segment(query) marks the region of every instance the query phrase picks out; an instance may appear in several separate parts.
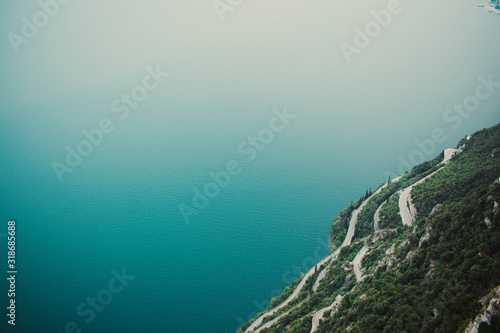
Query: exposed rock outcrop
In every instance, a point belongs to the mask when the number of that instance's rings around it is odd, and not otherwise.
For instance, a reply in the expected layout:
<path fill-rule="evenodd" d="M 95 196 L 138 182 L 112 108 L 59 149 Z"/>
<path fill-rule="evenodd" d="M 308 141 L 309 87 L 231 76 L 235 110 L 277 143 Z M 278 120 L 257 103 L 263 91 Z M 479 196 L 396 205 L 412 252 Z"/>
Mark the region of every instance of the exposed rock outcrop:
<path fill-rule="evenodd" d="M 483 307 L 478 316 L 469 325 L 465 331 L 465 333 L 479 333 L 479 328 L 482 323 L 490 324 L 492 317 L 496 316 L 500 316 L 500 285 L 487 296 L 480 300 L 480 302 Z"/>

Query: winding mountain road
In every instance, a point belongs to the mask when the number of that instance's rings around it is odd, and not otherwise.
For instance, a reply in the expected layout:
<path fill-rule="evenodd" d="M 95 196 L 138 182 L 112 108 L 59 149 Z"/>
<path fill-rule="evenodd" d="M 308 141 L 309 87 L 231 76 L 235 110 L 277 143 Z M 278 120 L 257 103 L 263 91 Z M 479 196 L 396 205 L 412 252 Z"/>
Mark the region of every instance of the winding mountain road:
<path fill-rule="evenodd" d="M 383 207 L 387 202 L 387 200 L 386 200 L 379 206 L 374 215 L 374 230 L 375 232 L 379 231 L 380 214 L 381 210 Z"/>
<path fill-rule="evenodd" d="M 266 323 L 258 328 L 254 333 L 258 333 L 262 330 L 266 328 L 269 328 L 278 322 L 279 320 L 280 319 L 288 314 L 293 310 L 300 306 L 304 303 L 308 301 L 310 297 L 309 296 L 306 298 L 301 302 L 285 312 L 274 319 Z"/>
<path fill-rule="evenodd" d="M 449 148 L 444 151 L 444 158 L 442 162 L 446 165 L 438 169 L 424 178 L 415 183 L 408 187 L 400 191 L 400 197 L 398 202 L 401 218 L 402 216 L 403 225 L 408 226 L 412 226 L 413 223 L 416 222 L 417 215 L 417 211 L 411 200 L 411 192 L 413 187 L 423 182 L 444 168 L 450 162 L 452 157 L 458 152 L 459 153 L 461 152 L 464 146 L 459 149 Z"/>
<path fill-rule="evenodd" d="M 263 323 L 264 319 L 272 315 L 292 302 L 300 293 L 308 280 L 316 271 L 316 266 L 321 266 L 331 260 L 335 260 L 343 247 L 350 245 L 355 231 L 355 227 L 359 215 L 365 206 L 374 196 L 382 191 L 389 184 L 387 183 L 382 186 L 362 203 L 359 208 L 353 210 L 346 236 L 341 246 L 331 254 L 322 260 L 306 273 L 294 291 L 284 302 L 267 312 L 263 314 L 246 329 L 244 333 L 258 332 L 275 324 L 279 319 L 287 314 L 301 304 L 307 301 L 309 296 L 300 303 L 274 319 L 264 324 Z M 400 192 L 399 206 L 404 225 L 411 226 L 416 216 L 416 211 L 414 207 L 411 203 L 411 191 L 414 186 L 424 181 L 442 169 L 442 167 L 416 183 L 401 191 Z M 325 312 L 334 308 L 341 300 L 343 296 L 337 295 L 334 303 L 328 307 L 319 310 L 313 317 L 311 333 L 315 332 Z M 370 247 L 366 244 L 356 256 L 353 262 L 354 270 L 356 277 L 358 283 L 362 280 L 361 265 L 362 258 L 366 254 Z M 328 264 L 319 274 L 313 286 L 313 292 L 317 291 L 321 281 L 325 278 L 328 268 Z M 378 223 L 380 220 L 380 211 L 382 207 L 386 202 L 384 202 L 378 208 L 374 216 L 374 227 L 375 231 L 379 230 Z M 448 164 L 452 156 L 456 153 L 457 149 L 446 149 L 443 163 Z M 394 182 L 398 180 L 403 176 L 399 176 L 391 181 Z"/>
<path fill-rule="evenodd" d="M 317 312 L 316 313 L 313 317 L 312 322 L 312 327 L 310 333 L 312 333 L 316 332 L 318 327 L 319 327 L 320 321 L 323 317 L 324 313 L 329 310 L 333 310 L 336 306 L 338 306 L 343 298 L 343 296 L 337 295 L 335 301 L 328 307 L 322 309 Z"/>
<path fill-rule="evenodd" d="M 415 185 L 417 185 L 429 178 L 437 172 L 444 168 L 444 166 L 419 181 L 400 192 L 399 206 L 404 225 L 411 225 L 416 217 L 416 210 L 411 201 L 411 191 Z M 355 225 L 359 214 L 370 199 L 388 185 L 388 182 L 363 202 L 363 203 L 357 210 L 353 211 L 351 221 L 346 238 L 342 246 L 350 245 L 354 231 Z M 363 279 L 361 269 L 361 261 L 370 248 L 371 247 L 366 243 L 358 253 L 353 261 L 353 267 L 357 282 L 361 282 Z M 325 312 L 332 309 L 339 304 L 343 296 L 337 295 L 334 303 L 328 307 L 321 309 L 314 314 L 312 321 L 312 328 L 310 333 L 315 333 Z M 444 158 L 442 162 L 447 165 L 455 154 L 462 152 L 463 146 L 459 149 L 446 149 L 444 152 Z M 384 201 L 377 209 L 374 215 L 374 230 L 375 232 L 379 231 L 380 211 L 387 201 Z M 403 176 L 399 176 L 392 181 L 394 182 L 398 180 Z"/>
<path fill-rule="evenodd" d="M 285 307 L 299 295 L 307 281 L 316 271 L 315 265 L 303 278 L 292 294 L 282 303 L 271 310 L 263 314 L 253 323 L 245 331 L 245 333 L 254 332 L 256 328 L 260 326 L 265 318 L 270 316 L 274 314 L 281 309 Z M 333 253 L 325 258 L 316 265 L 321 266 L 331 259 L 340 253 L 340 248 Z"/>
<path fill-rule="evenodd" d="M 321 281 L 326 277 L 327 269 L 323 269 L 318 276 L 318 277 L 313 286 L 313 292 L 316 292 L 319 286 Z"/>
<path fill-rule="evenodd" d="M 365 206 L 369 200 L 387 186 L 387 183 L 382 186 L 361 204 L 359 208 L 356 209 L 352 212 L 347 233 L 343 243 L 338 249 L 318 263 L 316 266 L 310 269 L 293 292 L 284 302 L 267 312 L 263 314 L 248 327 L 245 331 L 245 333 L 256 332 L 256 329 L 260 327 L 263 323 L 264 319 L 274 314 L 281 309 L 285 307 L 299 295 L 307 281 L 316 271 L 315 267 L 318 266 L 318 267 L 335 258 L 343 247 L 350 245 L 355 231 L 355 227 L 359 214 Z M 326 275 L 327 265 L 319 275 L 313 286 L 317 290 L 321 281 Z"/>
<path fill-rule="evenodd" d="M 415 184 L 411 185 L 411 186 L 406 188 L 400 192 L 399 202 L 398 202 L 400 213 L 402 220 L 404 226 L 411 226 L 416 218 L 416 216 L 412 213 L 416 211 L 413 207 L 414 207 L 411 201 L 411 192 Z"/>
<path fill-rule="evenodd" d="M 371 247 L 367 244 L 365 244 L 361 250 L 360 250 L 356 256 L 353 261 L 353 267 L 357 282 L 361 282 L 363 279 L 361 269 L 361 262 L 364 256 L 368 251 Z"/>

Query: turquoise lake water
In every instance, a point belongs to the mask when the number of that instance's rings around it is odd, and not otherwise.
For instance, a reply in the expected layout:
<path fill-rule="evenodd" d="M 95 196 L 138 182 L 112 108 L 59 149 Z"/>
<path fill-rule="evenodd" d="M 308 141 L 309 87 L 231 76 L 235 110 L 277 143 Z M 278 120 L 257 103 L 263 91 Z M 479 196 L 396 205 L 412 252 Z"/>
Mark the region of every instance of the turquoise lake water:
<path fill-rule="evenodd" d="M 475 93 L 481 77 L 500 82 L 500 17 L 486 12 L 473 1 L 401 1 L 403 10 L 348 65 L 339 47 L 340 42 L 353 43 L 354 29 L 371 21 L 370 11 L 387 8 L 387 1 L 331 2 L 282 1 L 272 6 L 263 1 L 246 2 L 220 21 L 210 2 L 201 5 L 194 0 L 179 4 L 145 1 L 73 2 L 64 6 L 37 35 L 15 53 L 7 37 L 0 43 L 2 78 L 0 82 L 0 227 L 0 237 L 7 232 L 7 220 L 17 222 L 16 328 L 8 327 L 2 313 L 1 332 L 63 332 L 67 323 L 74 321 L 83 332 L 165 332 L 188 333 L 231 332 L 266 307 L 270 299 L 329 252 L 326 245 L 332 220 L 352 201 L 386 180 L 389 173 L 398 173 L 399 160 L 419 156 L 432 160 L 443 148 L 454 146 L 463 136 L 500 122 L 500 87 L 495 87 L 467 118 L 453 112 L 454 122 L 442 118 L 446 111 Z M 81 131 L 94 129 L 107 117 L 115 127 L 60 183 L 52 167 L 54 160 L 64 165 L 68 146 L 74 150 L 85 137 Z M 113 101 L 143 82 L 148 67 L 159 66 L 170 73 L 124 120 L 110 108 Z M 186 223 L 178 206 L 192 205 L 193 196 L 231 161 L 237 161 L 241 169 L 213 199 Z M 295 117 L 249 161 L 237 148 L 269 126 L 277 110 L 286 108 Z M 23 15 L 30 17 L 40 8 L 34 4 L 1 5 L 0 31 L 20 33 Z M 420 148 L 414 141 L 427 142 L 437 127 L 446 137 L 434 147 Z M 118 293 L 108 291 L 121 285 L 116 276 L 124 271 L 130 277 Z M 7 306 L 7 283 L 2 278 L 0 304 Z M 86 303 L 97 296 L 107 304 L 94 310 Z M 0 238 L 1 258 L 6 262 L 6 238 Z"/>

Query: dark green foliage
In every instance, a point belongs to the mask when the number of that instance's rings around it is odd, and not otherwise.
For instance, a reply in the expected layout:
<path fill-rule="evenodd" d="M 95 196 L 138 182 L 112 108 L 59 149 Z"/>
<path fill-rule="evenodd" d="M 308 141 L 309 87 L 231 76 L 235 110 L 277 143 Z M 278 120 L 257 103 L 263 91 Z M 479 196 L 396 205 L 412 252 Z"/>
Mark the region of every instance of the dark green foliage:
<path fill-rule="evenodd" d="M 378 270 L 368 286 L 365 282 L 359 285 L 348 301 L 330 321 L 321 327 L 321 332 L 340 331 L 353 324 L 353 332 L 448 332 L 463 331 L 478 309 L 477 300 L 500 284 L 500 212 L 495 215 L 492 211 L 495 201 L 500 203 L 500 187 L 491 184 L 500 176 L 500 156 L 492 159 L 491 152 L 500 145 L 500 131 L 497 125 L 494 129 L 476 133 L 468 143 L 463 153 L 455 157 L 450 165 L 414 189 L 411 195 L 419 213 L 417 232 L 413 235 L 408 229 L 406 235 L 410 244 L 400 251 L 398 257 L 404 259 L 409 250 L 416 250 L 427 226 L 431 227 L 430 237 L 410 260 L 403 260 L 396 271 L 387 271 L 384 266 Z M 393 211 L 391 221 L 397 211 L 397 199 L 391 199 L 383 210 L 381 216 Z M 432 208 L 438 203 L 444 205 L 444 211 L 429 217 Z M 365 257 L 364 263 L 372 265 L 377 253 Z M 493 223 L 489 229 L 484 221 L 487 216 Z M 417 169 L 428 173 L 428 165 Z M 364 294 L 371 295 L 363 301 L 359 297 Z M 383 226 L 388 226 L 383 216 Z"/>
<path fill-rule="evenodd" d="M 396 228 L 401 229 L 403 228 L 401 216 L 400 217 L 398 204 L 399 196 L 395 195 L 388 199 L 387 203 L 383 206 L 380 213 L 380 217 L 379 228 L 382 229 L 392 229 Z"/>

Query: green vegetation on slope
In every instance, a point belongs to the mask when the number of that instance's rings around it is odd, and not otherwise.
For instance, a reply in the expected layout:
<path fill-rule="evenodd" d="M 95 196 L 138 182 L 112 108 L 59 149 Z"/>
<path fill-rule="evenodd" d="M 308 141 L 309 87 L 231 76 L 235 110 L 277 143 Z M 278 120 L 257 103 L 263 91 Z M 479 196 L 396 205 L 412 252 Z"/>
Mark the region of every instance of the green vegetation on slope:
<path fill-rule="evenodd" d="M 500 144 L 500 124 L 490 129 L 478 132 L 469 140 L 462 140 L 459 145 L 466 144 L 463 152 L 452 159 L 451 163 L 412 190 L 412 199 L 418 213 L 417 222 L 410 228 L 403 227 L 399 213 L 397 191 L 412 184 L 441 167 L 442 155 L 431 161 L 418 166 L 370 200 L 359 215 L 355 238 L 352 245 L 342 249 L 337 259 L 331 262 L 326 276 L 315 293 L 309 288 L 303 291 L 300 299 L 310 296 L 308 300 L 283 317 L 272 327 L 260 332 L 310 332 L 312 319 L 315 312 L 332 304 L 338 293 L 344 296 L 338 308 L 324 315 L 317 332 L 455 332 L 464 330 L 481 308 L 477 301 L 500 283 Z M 373 215 L 380 204 L 387 200 L 381 211 L 380 229 L 396 229 L 382 234 L 380 238 L 367 238 L 372 247 L 362 260 L 364 281 L 357 283 L 353 275 L 351 262 L 364 243 L 355 241 L 373 234 Z M 332 243 L 338 248 L 344 239 L 352 211 L 362 204 L 364 196 L 342 212 L 332 226 Z"/>

